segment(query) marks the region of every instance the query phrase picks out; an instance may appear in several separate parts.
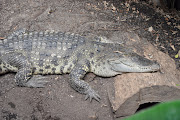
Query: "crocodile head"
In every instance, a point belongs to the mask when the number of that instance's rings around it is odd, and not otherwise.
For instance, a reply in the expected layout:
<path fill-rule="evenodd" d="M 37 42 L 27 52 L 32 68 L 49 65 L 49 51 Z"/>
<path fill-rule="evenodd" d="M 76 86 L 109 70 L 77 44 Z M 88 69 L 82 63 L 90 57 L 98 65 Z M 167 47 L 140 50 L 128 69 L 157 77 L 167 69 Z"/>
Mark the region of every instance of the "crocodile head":
<path fill-rule="evenodd" d="M 110 58 L 108 63 L 111 67 L 111 69 L 117 72 L 151 72 L 158 71 L 160 69 L 160 65 L 155 61 L 152 61 L 139 55 L 135 53 L 122 54 L 116 53 L 115 57 Z"/>

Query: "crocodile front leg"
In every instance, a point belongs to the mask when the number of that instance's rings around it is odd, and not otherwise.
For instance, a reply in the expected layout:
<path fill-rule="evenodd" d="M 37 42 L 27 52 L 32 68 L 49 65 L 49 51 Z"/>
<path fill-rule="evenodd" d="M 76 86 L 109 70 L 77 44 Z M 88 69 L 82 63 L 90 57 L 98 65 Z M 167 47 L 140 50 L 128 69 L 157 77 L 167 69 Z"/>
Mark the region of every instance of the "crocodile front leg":
<path fill-rule="evenodd" d="M 11 53 L 6 53 L 6 54 L 1 56 L 2 63 L 5 65 L 6 69 L 8 69 L 10 71 L 17 72 L 15 76 L 15 81 L 18 86 L 31 87 L 44 87 L 44 83 L 45 84 L 48 82 L 41 80 L 45 77 L 32 77 L 32 73 L 33 73 L 32 69 L 32 65 L 28 60 L 26 56 L 21 53 L 17 52 L 9 52 Z"/>
<path fill-rule="evenodd" d="M 82 63 L 78 63 L 73 69 L 70 74 L 70 77 L 69 82 L 72 88 L 78 92 L 82 94 L 86 94 L 85 100 L 87 100 L 89 97 L 91 102 L 93 98 L 98 101 L 100 100 L 100 96 L 92 89 L 88 83 L 82 80 L 82 79 L 88 71 L 89 71 L 90 67 L 88 62 L 84 62 Z"/>

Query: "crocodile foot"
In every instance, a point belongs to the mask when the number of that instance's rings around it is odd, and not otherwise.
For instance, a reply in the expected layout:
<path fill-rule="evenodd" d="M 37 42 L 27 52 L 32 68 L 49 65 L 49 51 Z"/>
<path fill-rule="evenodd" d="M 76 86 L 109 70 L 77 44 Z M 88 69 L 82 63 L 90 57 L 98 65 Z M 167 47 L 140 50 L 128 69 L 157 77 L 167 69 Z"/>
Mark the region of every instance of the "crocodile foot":
<path fill-rule="evenodd" d="M 92 88 L 90 88 L 85 92 L 86 96 L 85 99 L 86 101 L 89 97 L 90 101 L 91 102 L 93 98 L 97 101 L 99 102 L 101 98 L 100 97 Z"/>
<path fill-rule="evenodd" d="M 25 85 L 25 86 L 30 87 L 40 88 L 45 87 L 45 85 L 50 81 L 43 80 L 48 77 L 44 77 L 43 75 L 43 77 L 40 75 L 36 75 L 34 76 L 30 79 L 29 80 Z"/>

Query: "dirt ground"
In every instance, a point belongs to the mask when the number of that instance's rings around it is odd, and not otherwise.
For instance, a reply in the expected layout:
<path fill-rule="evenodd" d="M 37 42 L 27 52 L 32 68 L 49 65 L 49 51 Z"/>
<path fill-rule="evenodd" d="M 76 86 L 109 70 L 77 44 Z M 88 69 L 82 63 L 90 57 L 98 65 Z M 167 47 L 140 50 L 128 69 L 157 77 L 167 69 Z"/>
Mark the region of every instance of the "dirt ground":
<path fill-rule="evenodd" d="M 122 43 L 126 43 L 126 38 L 121 37 L 120 41 L 118 34 L 127 31 L 132 31 L 137 34 L 142 38 L 146 38 L 152 44 L 175 60 L 177 69 L 180 69 L 180 22 L 179 18 L 180 13 L 176 11 L 166 11 L 164 12 L 160 9 L 146 3 L 132 2 L 121 2 L 118 0 L 108 0 L 104 1 L 100 0 L 26 0 L 0 0 L 0 34 L 1 40 L 13 31 L 19 28 L 26 28 L 30 31 L 53 30 L 77 33 L 89 37 L 104 36 L 107 38 L 114 38 L 113 41 Z M 5 120 L 113 120 L 114 116 L 108 96 L 108 93 L 114 90 L 113 86 L 114 80 L 111 78 L 102 78 L 90 73 L 86 76 L 85 80 L 89 82 L 94 89 L 101 95 L 101 102 L 93 101 L 91 103 L 88 101 L 84 101 L 84 96 L 74 91 L 67 83 L 68 75 L 55 75 L 47 76 L 47 79 L 51 82 L 44 88 L 28 88 L 16 87 L 13 79 L 15 74 L 12 73 L 0 76 L 0 119 Z"/>

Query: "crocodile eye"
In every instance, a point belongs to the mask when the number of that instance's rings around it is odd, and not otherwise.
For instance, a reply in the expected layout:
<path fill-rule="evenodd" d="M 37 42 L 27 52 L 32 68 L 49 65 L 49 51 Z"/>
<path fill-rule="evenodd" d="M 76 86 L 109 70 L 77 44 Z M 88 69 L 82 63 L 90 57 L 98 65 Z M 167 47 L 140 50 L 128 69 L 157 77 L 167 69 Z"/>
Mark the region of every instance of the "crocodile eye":
<path fill-rule="evenodd" d="M 100 49 L 97 49 L 97 52 L 100 52 Z"/>

